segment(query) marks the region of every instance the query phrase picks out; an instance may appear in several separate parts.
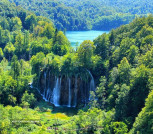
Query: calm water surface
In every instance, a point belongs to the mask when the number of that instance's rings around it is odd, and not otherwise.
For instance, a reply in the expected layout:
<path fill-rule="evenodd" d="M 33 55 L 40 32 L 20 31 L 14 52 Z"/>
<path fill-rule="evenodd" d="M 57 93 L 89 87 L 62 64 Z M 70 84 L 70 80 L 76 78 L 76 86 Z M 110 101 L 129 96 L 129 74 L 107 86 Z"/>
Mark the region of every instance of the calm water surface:
<path fill-rule="evenodd" d="M 66 36 L 69 40 L 70 41 L 72 46 L 75 47 L 76 44 L 80 45 L 84 40 L 91 40 L 92 41 L 100 35 L 104 33 L 108 33 L 110 31 L 96 31 L 93 30 L 89 31 L 68 31 L 66 32 Z"/>

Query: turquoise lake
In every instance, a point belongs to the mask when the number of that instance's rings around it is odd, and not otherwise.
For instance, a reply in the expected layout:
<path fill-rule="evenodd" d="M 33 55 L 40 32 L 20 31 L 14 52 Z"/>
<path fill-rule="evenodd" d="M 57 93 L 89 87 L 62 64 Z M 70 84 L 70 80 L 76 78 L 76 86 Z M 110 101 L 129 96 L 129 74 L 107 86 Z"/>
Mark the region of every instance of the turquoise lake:
<path fill-rule="evenodd" d="M 66 36 L 71 43 L 71 44 L 74 48 L 77 42 L 78 44 L 79 45 L 85 40 L 91 40 L 92 41 L 100 35 L 102 35 L 104 33 L 109 33 L 109 31 L 98 31 L 93 30 L 89 31 L 68 31 L 66 32 Z"/>

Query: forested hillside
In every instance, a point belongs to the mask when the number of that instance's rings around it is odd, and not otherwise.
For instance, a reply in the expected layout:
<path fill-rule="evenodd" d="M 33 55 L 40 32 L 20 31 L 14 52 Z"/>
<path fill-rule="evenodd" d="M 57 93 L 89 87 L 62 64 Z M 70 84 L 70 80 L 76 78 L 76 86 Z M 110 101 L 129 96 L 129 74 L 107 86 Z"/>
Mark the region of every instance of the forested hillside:
<path fill-rule="evenodd" d="M 64 55 L 71 50 L 70 44 L 68 40 L 65 36 L 62 31 L 57 31 L 54 26 L 52 22 L 46 18 L 42 17 L 36 17 L 36 15 L 26 11 L 23 9 L 12 4 L 5 0 L 2 1 L 0 1 L 0 16 L 1 14 L 0 21 L 0 58 L 1 62 L 0 67 L 1 72 L 0 79 L 0 102 L 5 105 L 12 105 L 14 106 L 21 103 L 21 97 L 25 91 L 29 89 L 29 84 L 32 80 L 35 74 L 32 74 L 31 70 L 35 70 L 30 65 L 38 64 L 35 66 L 40 69 L 40 66 L 37 66 L 41 62 L 40 60 L 44 58 L 46 54 L 52 53 L 60 55 Z M 40 57 L 34 61 L 33 61 L 36 54 Z M 48 61 L 43 61 L 46 62 Z"/>
<path fill-rule="evenodd" d="M 72 1 L 66 0 L 36 0 L 38 1 L 30 0 L 8 0 L 11 2 L 15 2 L 16 4 L 36 13 L 36 15 L 41 15 L 51 19 L 55 25 L 58 29 L 62 30 L 66 29 L 67 30 L 92 30 L 90 29 L 99 30 L 110 30 L 110 29 L 119 27 L 120 25 L 127 24 L 133 20 L 137 15 L 139 16 L 143 16 L 148 14 L 149 13 L 153 13 L 153 2 L 150 0 L 145 1 L 135 0 L 123 0 L 125 1 L 119 0 L 82 0 L 70 0 Z"/>
<path fill-rule="evenodd" d="M 89 26 L 88 24 L 87 26 L 88 20 L 83 19 L 81 13 L 80 13 L 75 9 L 71 7 L 69 7 L 58 1 L 54 0 L 45 1 L 43 0 L 36 0 L 38 1 L 31 0 L 33 1 L 27 0 L 10 0 L 10 2 L 15 2 L 17 6 L 18 5 L 19 5 L 28 10 L 31 11 L 36 12 L 34 13 L 38 16 L 44 16 L 52 20 L 56 27 L 60 30 L 65 30 L 63 29 L 72 30 L 85 30 L 90 29 Z"/>
<path fill-rule="evenodd" d="M 121 26 L 107 34 L 100 35 L 93 42 L 89 40 L 84 41 L 75 51 L 70 45 L 70 43 L 63 33 L 63 32 L 57 30 L 56 28 L 50 20 L 44 17 L 36 15 L 14 4 L 12 4 L 5 0 L 1 0 L 0 3 L 0 134 L 8 134 L 6 133 L 20 134 L 24 133 L 29 134 L 67 133 L 76 134 L 90 134 L 94 133 L 103 134 L 152 134 L 153 130 L 153 45 L 153 15 L 135 19 L 129 24 Z M 82 80 L 88 83 L 88 77 L 89 75 L 93 77 L 95 81 L 96 90 L 90 92 L 90 99 L 85 103 L 77 103 L 75 110 L 79 110 L 77 114 L 69 116 L 63 113 L 55 113 L 53 103 L 43 101 L 43 98 L 40 93 L 42 85 L 46 89 L 43 85 L 48 85 L 46 78 L 58 77 L 64 77 L 62 83 L 67 83 L 66 76 L 70 84 L 70 77 L 74 81 L 73 75 L 77 73 L 80 77 L 78 83 Z M 47 77 L 47 72 L 49 72 L 49 76 Z"/>
<path fill-rule="evenodd" d="M 93 1 L 89 0 L 82 0 L 84 1 L 78 0 L 70 0 L 72 1 L 64 0 L 58 0 L 65 3 L 66 5 L 74 7 L 80 7 L 80 8 L 77 9 L 81 10 L 81 4 L 82 6 L 84 2 L 85 4 L 86 2 L 86 6 L 90 6 L 89 7 L 95 3 L 95 5 L 98 4 L 96 5 L 101 6 L 103 5 L 107 6 L 111 8 L 111 7 L 120 12 L 135 14 L 142 14 L 153 13 L 152 9 L 153 3 L 151 0 L 139 1 L 141 0 L 97 0 Z M 89 3 L 91 2 L 92 4 Z"/>
<path fill-rule="evenodd" d="M 8 0 L 11 2 L 15 2 L 16 4 L 36 13 L 36 15 L 41 15 L 51 19 L 57 28 L 62 30 L 66 29 L 67 30 L 88 30 L 92 29 L 96 30 L 109 30 L 113 28 L 115 28 L 123 24 L 126 24 L 130 22 L 135 18 L 135 14 L 140 14 L 139 15 L 150 13 L 150 9 L 149 12 L 147 9 L 145 13 L 140 13 L 138 11 L 142 9 L 138 9 L 137 8 L 137 13 L 136 11 L 131 13 L 131 10 L 124 7 L 120 1 L 118 6 L 115 2 L 109 1 L 98 1 L 100 0 L 94 1 L 90 0 L 78 1 L 66 1 L 68 0 L 63 1 L 57 0 L 58 1 L 50 0 L 45 0 L 47 1 L 41 0 L 33 1 L 27 0 Z M 134 5 L 128 3 L 133 10 Z M 117 8 L 121 6 L 121 9 Z"/>

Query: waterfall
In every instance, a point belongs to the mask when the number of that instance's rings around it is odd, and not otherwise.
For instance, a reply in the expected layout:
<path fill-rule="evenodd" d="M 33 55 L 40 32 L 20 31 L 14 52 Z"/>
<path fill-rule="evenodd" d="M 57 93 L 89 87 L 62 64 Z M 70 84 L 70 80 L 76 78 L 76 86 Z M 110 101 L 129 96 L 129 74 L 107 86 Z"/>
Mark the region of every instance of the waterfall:
<path fill-rule="evenodd" d="M 76 107 L 77 103 L 77 87 L 78 89 L 77 82 L 77 74 L 75 77 L 75 83 L 74 96 L 74 103 L 73 107 Z"/>
<path fill-rule="evenodd" d="M 50 97 L 50 101 L 53 105 L 54 103 L 54 90 L 57 80 L 56 75 L 54 78 L 54 88 L 52 90 Z"/>
<path fill-rule="evenodd" d="M 46 98 L 49 102 L 50 99 L 50 94 L 51 96 L 50 89 L 50 70 L 49 72 L 48 85 L 47 93 Z"/>
<path fill-rule="evenodd" d="M 61 77 L 59 81 L 59 78 L 56 78 L 56 82 L 55 86 L 53 90 L 53 104 L 58 107 L 59 105 L 60 107 L 59 103 L 60 99 L 60 94 L 61 82 Z"/>
<path fill-rule="evenodd" d="M 68 103 L 68 107 L 71 107 L 71 81 L 69 77 L 68 79 L 68 88 L 69 92 Z"/>
<path fill-rule="evenodd" d="M 62 77 L 61 75 L 60 79 L 59 92 L 59 102 L 60 100 L 61 88 Z"/>
<path fill-rule="evenodd" d="M 94 79 L 90 71 L 88 69 L 87 72 L 88 70 L 90 77 L 91 75 L 90 87 L 90 91 L 95 91 L 95 84 Z"/>
<path fill-rule="evenodd" d="M 43 98 L 46 102 L 47 101 L 46 97 L 46 93 L 47 87 L 46 86 L 47 80 L 46 75 L 47 77 L 46 72 L 44 72 L 45 84 L 43 96 Z"/>
<path fill-rule="evenodd" d="M 79 102 L 79 104 L 81 103 L 86 105 L 89 102 L 90 98 L 90 91 L 95 91 L 95 84 L 94 79 L 90 71 L 88 70 L 87 70 L 89 74 L 85 76 L 88 79 L 84 80 L 79 74 L 75 74 L 74 78 L 73 75 L 71 78 L 65 75 L 61 76 L 56 76 L 52 74 L 50 70 L 44 70 L 41 77 L 40 76 L 38 81 L 40 82 L 39 91 L 45 101 L 49 102 L 53 104 L 57 107 L 59 106 L 76 107 Z M 89 81 L 85 81 L 89 79 Z"/>
<path fill-rule="evenodd" d="M 95 91 L 95 84 L 94 79 L 90 71 L 88 69 L 87 72 L 88 70 L 90 77 L 91 75 L 90 85 L 89 92 L 90 93 L 90 91 Z M 89 96 L 89 101 L 90 99 L 90 95 Z"/>
<path fill-rule="evenodd" d="M 81 99 L 82 103 L 84 99 L 83 88 L 82 77 L 80 77 L 81 81 L 80 87 L 81 91 L 81 97 L 80 95 Z"/>
<path fill-rule="evenodd" d="M 92 78 L 90 82 L 90 91 L 95 91 L 95 83 L 93 77 Z"/>

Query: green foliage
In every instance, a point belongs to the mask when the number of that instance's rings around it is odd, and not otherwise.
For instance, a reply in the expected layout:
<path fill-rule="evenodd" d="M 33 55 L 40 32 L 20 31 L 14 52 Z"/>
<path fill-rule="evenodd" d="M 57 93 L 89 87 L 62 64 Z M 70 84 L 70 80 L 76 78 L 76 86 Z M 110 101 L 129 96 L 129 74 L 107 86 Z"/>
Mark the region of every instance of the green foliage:
<path fill-rule="evenodd" d="M 95 91 L 90 91 L 90 99 L 89 106 L 92 108 L 98 107 L 98 102 L 97 104 L 96 96 L 94 92 Z"/>
<path fill-rule="evenodd" d="M 15 7 L 15 5 L 7 2 L 1 2 L 1 10 L 2 10 L 1 14 L 4 14 L 0 18 L 0 46 L 4 52 L 5 57 L 10 61 L 14 54 L 20 59 L 29 60 L 34 55 L 35 55 L 40 52 L 43 52 L 45 55 L 52 52 L 55 54 L 62 56 L 69 52 L 70 50 L 70 44 L 63 32 L 55 30 L 55 28 L 52 22 L 48 19 L 44 17 L 40 16 L 36 16 L 36 15 L 24 10 L 25 9 Z M 11 12 L 7 13 L 5 11 L 5 7 L 6 8 Z"/>
<path fill-rule="evenodd" d="M 74 72 L 77 66 L 78 66 L 76 62 L 77 62 L 76 57 L 77 56 L 70 54 L 66 54 L 68 55 L 64 55 L 62 59 L 62 64 L 61 71 L 64 75 L 65 74 L 69 72 Z"/>
<path fill-rule="evenodd" d="M 113 121 L 113 114 L 112 112 L 108 112 L 106 113 L 103 111 L 99 110 L 95 108 L 91 109 L 86 112 L 80 111 L 79 110 L 78 117 L 76 117 L 77 124 L 79 128 L 83 128 L 85 128 L 81 130 L 81 129 L 79 131 L 79 133 L 86 133 L 84 134 L 91 133 L 111 133 L 111 121 Z"/>
<path fill-rule="evenodd" d="M 34 29 L 35 24 L 36 26 L 36 15 L 32 14 L 32 15 L 27 16 L 25 20 L 25 23 L 26 29 L 31 31 L 31 33 Z"/>
<path fill-rule="evenodd" d="M 4 54 L 6 58 L 10 61 L 10 60 L 14 54 L 15 50 L 15 49 L 14 45 L 10 42 L 5 46 L 4 50 Z"/>
<path fill-rule="evenodd" d="M 79 47 L 77 53 L 78 51 L 78 58 L 81 65 L 87 68 L 90 66 L 91 62 L 91 58 L 93 54 L 94 48 L 93 42 L 92 42 L 88 40 L 84 41 Z"/>
<path fill-rule="evenodd" d="M 126 38 L 122 40 L 120 46 L 120 57 L 124 57 L 128 55 L 126 54 L 130 53 L 128 51 L 133 44 L 135 44 L 135 40 L 134 39 Z"/>
<path fill-rule="evenodd" d="M 148 85 L 149 71 L 151 74 L 151 70 L 150 70 L 143 65 L 142 65 L 137 68 L 136 68 L 135 72 L 134 69 L 132 73 L 131 85 L 131 89 L 129 93 L 129 98 L 130 96 L 129 103 L 129 108 L 131 112 L 132 114 L 133 112 L 133 115 L 137 116 L 137 115 L 140 111 L 143 106 L 144 106 L 144 102 L 148 95 L 150 89 L 149 89 Z"/>
<path fill-rule="evenodd" d="M 30 107 L 34 107 L 36 102 L 36 100 L 34 96 L 34 94 L 30 93 L 32 94 L 28 94 L 27 90 L 23 95 L 21 100 L 22 102 L 21 106 L 22 105 L 24 108 L 27 102 L 30 106 Z"/>
<path fill-rule="evenodd" d="M 127 134 L 128 130 L 127 125 L 125 123 L 121 122 L 113 122 L 111 126 L 111 127 L 113 130 L 112 134 L 113 133 L 118 134 Z"/>
<path fill-rule="evenodd" d="M 60 31 L 55 35 L 55 39 L 54 43 L 55 43 L 52 48 L 52 50 L 55 55 L 59 55 L 62 56 L 66 54 L 69 50 L 70 44 L 68 40 L 65 35 L 64 35 L 62 31 Z"/>
<path fill-rule="evenodd" d="M 152 15 L 147 16 L 149 17 L 137 18 L 131 23 L 127 25 L 122 26 L 116 29 L 111 31 L 108 35 L 105 34 L 101 36 L 94 40 L 94 45 L 95 43 L 96 49 L 95 54 L 101 56 L 103 62 L 109 61 L 108 70 L 105 75 L 107 81 L 101 81 L 97 89 L 97 94 L 99 104 L 105 103 L 105 110 L 110 110 L 115 108 L 115 121 L 122 121 L 128 125 L 128 128 L 131 128 L 133 123 L 141 110 L 144 106 L 145 100 L 152 89 L 153 85 L 152 78 L 152 33 L 153 35 L 152 28 L 153 30 L 152 23 Z M 105 59 L 104 54 L 108 51 L 109 52 Z M 108 44 L 109 47 L 106 50 L 105 44 Z M 104 93 L 105 90 L 105 96 L 101 97 Z M 107 43 L 106 41 L 107 36 Z M 144 132 L 139 132 L 142 133 Z"/>
<path fill-rule="evenodd" d="M 23 132 L 25 133 L 29 133 L 28 131 L 28 127 L 31 132 L 37 132 L 35 131 L 39 132 L 40 130 L 38 126 L 38 124 L 37 122 L 37 126 L 35 123 L 30 123 L 32 121 L 38 122 L 38 120 L 39 122 L 40 116 L 36 111 L 29 109 L 23 109 L 20 107 L 12 107 L 8 106 L 4 108 L 1 104 L 0 106 L 0 129 L 1 133 L 15 133 L 15 134 Z M 28 123 L 26 123 L 27 121 Z"/>
<path fill-rule="evenodd" d="M 30 63 L 31 61 L 32 69 L 33 74 L 35 74 L 36 72 L 37 76 L 43 67 L 44 65 L 44 60 L 45 56 L 43 52 L 39 52 L 41 53 L 38 53 L 34 56 L 32 57 Z"/>
<path fill-rule="evenodd" d="M 124 83 L 128 84 L 129 82 L 130 66 L 127 59 L 126 58 L 125 56 L 122 61 L 121 59 L 121 62 L 118 66 L 119 75 L 120 83 Z"/>
<path fill-rule="evenodd" d="M 138 63 L 137 62 L 138 56 L 137 58 L 139 51 L 139 50 L 137 46 L 133 45 L 132 45 L 129 50 L 128 54 L 128 58 L 127 56 L 129 63 L 134 64 Z"/>
<path fill-rule="evenodd" d="M 117 93 L 117 97 L 118 96 L 116 100 L 115 101 L 116 105 L 115 110 L 116 110 L 115 117 L 116 115 L 116 120 L 123 121 L 124 121 L 125 117 L 127 117 L 128 113 L 127 114 L 128 108 L 128 106 L 127 106 L 129 98 L 127 97 L 129 97 L 129 93 L 130 87 L 125 84 L 124 83 L 121 87 L 120 91 Z"/>
<path fill-rule="evenodd" d="M 0 48 L 0 60 L 2 60 L 4 56 L 4 54 L 2 50 L 2 48 Z"/>
<path fill-rule="evenodd" d="M 123 2 L 128 4 L 125 4 L 130 6 L 126 6 L 119 0 L 116 1 L 116 2 L 108 0 L 107 1 L 101 0 L 91 1 L 93 0 L 83 0 L 85 1 L 77 0 L 70 1 L 66 0 L 59 0 L 55 1 L 53 0 L 45 1 L 41 0 L 37 0 L 37 2 L 33 1 L 25 0 L 26 1 L 14 0 L 10 0 L 8 1 L 16 3 L 16 5 L 20 5 L 24 8 L 34 12 L 39 16 L 41 15 L 47 17 L 53 21 L 56 27 L 60 30 L 88 30 L 92 29 L 103 30 L 107 30 L 118 27 L 121 25 L 126 24 L 130 22 L 135 18 L 136 14 L 143 15 L 147 15 L 147 13 L 152 13 L 152 8 L 148 8 L 143 6 L 144 5 L 149 5 L 147 4 L 153 5 L 153 3 L 149 0 L 149 2 L 148 3 L 144 2 L 139 2 L 141 1 L 137 0 L 131 3 L 130 0 L 126 1 Z M 145 11 L 141 9 L 145 7 Z"/>
<path fill-rule="evenodd" d="M 153 60 L 152 62 L 153 58 L 153 47 L 150 51 L 146 52 L 146 54 L 141 57 L 139 61 L 141 65 L 142 64 L 143 64 L 148 67 L 151 68 L 153 67 Z"/>
<path fill-rule="evenodd" d="M 96 47 L 96 51 L 95 49 L 96 54 L 100 55 L 102 58 L 102 59 L 106 59 L 109 55 L 109 46 L 110 48 L 109 44 L 110 46 L 109 37 L 107 34 L 104 34 L 100 36 L 95 40 L 94 39 L 94 44 Z"/>
<path fill-rule="evenodd" d="M 133 127 L 131 131 L 130 130 L 130 134 L 134 134 L 138 133 L 141 134 L 145 133 L 147 134 L 151 134 L 153 130 L 153 119 L 152 121 L 153 113 L 153 90 L 149 93 L 148 97 L 145 102 L 145 106 L 142 110 L 138 115 L 138 116 L 135 121 L 133 125 Z"/>
<path fill-rule="evenodd" d="M 12 58 L 11 63 L 11 73 L 13 77 L 13 78 L 17 80 L 20 75 L 20 64 L 16 55 L 15 54 Z"/>
<path fill-rule="evenodd" d="M 21 18 L 15 17 L 13 18 L 12 18 L 11 31 L 21 30 L 22 27 L 22 23 L 20 19 Z"/>
<path fill-rule="evenodd" d="M 0 94 L 1 95 L 0 100 L 1 103 L 6 105 L 10 104 L 11 105 L 15 105 L 17 100 L 16 99 L 16 95 L 17 81 L 12 78 L 11 76 L 6 76 L 8 75 L 3 74 L 0 79 L 1 83 Z"/>
<path fill-rule="evenodd" d="M 55 30 L 51 24 L 46 24 L 44 28 L 43 35 L 44 36 L 45 36 L 49 39 L 53 38 L 54 36 Z"/>
<path fill-rule="evenodd" d="M 98 97 L 100 100 L 100 107 L 104 109 L 105 108 L 106 98 L 106 81 L 107 81 L 105 77 L 106 76 L 102 77 L 101 76 L 100 81 L 99 88 L 98 86 L 96 92 Z"/>

